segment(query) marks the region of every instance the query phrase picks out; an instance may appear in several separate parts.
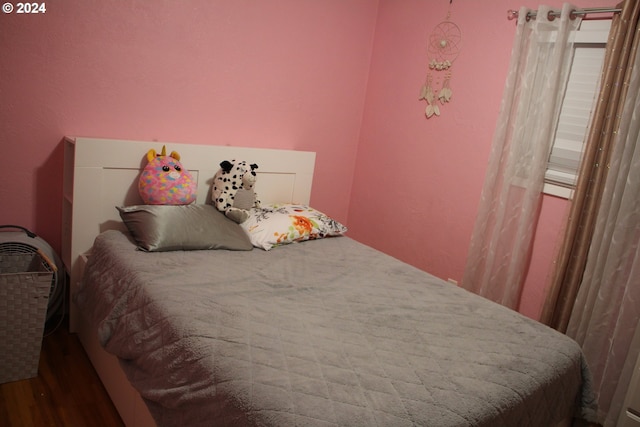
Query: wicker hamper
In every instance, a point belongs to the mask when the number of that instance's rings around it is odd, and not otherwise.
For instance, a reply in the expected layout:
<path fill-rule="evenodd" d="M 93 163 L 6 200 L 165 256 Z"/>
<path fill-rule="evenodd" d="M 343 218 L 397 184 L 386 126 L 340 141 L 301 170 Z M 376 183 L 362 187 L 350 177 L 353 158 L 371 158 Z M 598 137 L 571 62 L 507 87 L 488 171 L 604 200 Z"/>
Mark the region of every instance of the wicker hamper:
<path fill-rule="evenodd" d="M 31 253 L 14 253 L 0 254 L 0 383 L 10 382 L 37 376 L 41 348 L 46 315 L 53 274 L 44 265 L 45 255 L 39 252 Z"/>

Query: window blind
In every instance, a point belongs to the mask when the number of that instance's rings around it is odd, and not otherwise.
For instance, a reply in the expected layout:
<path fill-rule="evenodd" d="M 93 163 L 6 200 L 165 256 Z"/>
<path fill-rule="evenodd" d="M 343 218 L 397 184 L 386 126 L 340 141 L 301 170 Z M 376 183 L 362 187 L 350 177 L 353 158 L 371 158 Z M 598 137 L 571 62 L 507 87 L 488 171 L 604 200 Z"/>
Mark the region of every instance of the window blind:
<path fill-rule="evenodd" d="M 553 146 L 549 157 L 545 179 L 546 183 L 552 185 L 545 188 L 545 192 L 561 196 L 568 197 L 566 189 L 574 189 L 591 116 L 598 90 L 610 24 L 610 20 L 583 21 L 574 44 L 574 55 L 571 69 L 556 130 Z"/>

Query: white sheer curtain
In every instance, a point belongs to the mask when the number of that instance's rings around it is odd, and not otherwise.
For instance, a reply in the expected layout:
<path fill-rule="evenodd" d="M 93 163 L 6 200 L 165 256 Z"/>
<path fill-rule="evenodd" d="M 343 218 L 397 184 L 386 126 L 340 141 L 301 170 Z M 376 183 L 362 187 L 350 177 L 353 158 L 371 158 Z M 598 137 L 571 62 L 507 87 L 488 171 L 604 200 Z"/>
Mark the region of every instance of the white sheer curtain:
<path fill-rule="evenodd" d="M 602 421 L 606 418 L 605 427 L 614 427 L 629 383 L 630 375 L 623 375 L 623 370 L 628 373 L 629 367 L 625 368 L 625 360 L 635 362 L 640 349 L 629 347 L 640 316 L 640 56 L 636 39 L 630 64 L 633 68 L 618 131 L 615 138 L 603 195 L 582 281 L 569 322 L 567 334 L 581 344 L 591 370 L 599 407 L 599 415 Z"/>
<path fill-rule="evenodd" d="M 526 20 L 529 9 L 520 8 L 511 61 L 478 212 L 462 282 L 463 287 L 511 308 L 517 309 L 531 252 L 531 246 L 539 212 L 544 181 L 544 175 L 571 63 L 575 33 L 580 24 L 580 18 L 569 19 L 574 6 L 564 3 L 560 17 L 550 21 L 548 17 L 549 6 L 539 6 L 536 19 Z"/>

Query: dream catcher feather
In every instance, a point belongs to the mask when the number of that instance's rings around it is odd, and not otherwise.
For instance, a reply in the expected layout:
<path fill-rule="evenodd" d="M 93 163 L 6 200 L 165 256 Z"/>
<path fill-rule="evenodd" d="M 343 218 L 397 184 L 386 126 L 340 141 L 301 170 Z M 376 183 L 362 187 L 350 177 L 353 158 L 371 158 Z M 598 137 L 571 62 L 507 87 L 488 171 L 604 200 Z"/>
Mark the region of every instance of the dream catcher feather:
<path fill-rule="evenodd" d="M 454 23 L 450 21 L 450 10 L 445 20 L 437 25 L 429 36 L 427 49 L 430 61 L 425 82 L 421 88 L 419 100 L 425 100 L 428 104 L 425 110 L 426 117 L 440 116 L 440 106 L 450 102 L 452 96 L 452 92 L 450 84 L 452 75 L 452 65 L 460 52 L 461 42 L 461 33 L 459 27 Z"/>

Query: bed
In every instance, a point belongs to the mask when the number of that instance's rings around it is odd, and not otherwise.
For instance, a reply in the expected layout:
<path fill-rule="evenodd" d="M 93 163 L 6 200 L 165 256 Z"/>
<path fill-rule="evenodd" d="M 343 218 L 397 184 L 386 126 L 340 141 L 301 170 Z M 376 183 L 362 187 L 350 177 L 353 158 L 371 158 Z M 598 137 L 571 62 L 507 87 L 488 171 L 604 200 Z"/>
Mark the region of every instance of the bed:
<path fill-rule="evenodd" d="M 65 170 L 66 220 L 71 231 L 64 257 L 71 273 L 72 323 L 126 425 L 195 426 L 199 425 L 326 426 L 552 426 L 569 422 L 573 416 L 588 418 L 594 413 L 588 372 L 580 347 L 568 337 L 353 240 L 346 234 L 277 246 L 268 250 L 179 250 L 150 253 L 139 249 L 139 243 L 124 227 L 114 206 L 139 204 L 133 188 L 142 153 L 158 143 L 67 138 L 65 160 L 74 164 Z M 288 150 L 245 149 L 165 143 L 180 152 L 186 166 L 199 178 L 197 204 L 207 204 L 207 188 L 219 162 L 232 157 L 250 159 L 260 164 L 257 192 L 265 201 L 308 206 L 315 154 Z M 87 187 L 83 168 L 91 169 L 100 194 L 88 198 L 80 187 Z M 104 160 L 104 152 L 130 153 L 115 165 Z"/>

